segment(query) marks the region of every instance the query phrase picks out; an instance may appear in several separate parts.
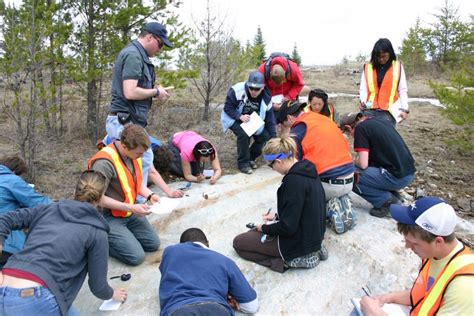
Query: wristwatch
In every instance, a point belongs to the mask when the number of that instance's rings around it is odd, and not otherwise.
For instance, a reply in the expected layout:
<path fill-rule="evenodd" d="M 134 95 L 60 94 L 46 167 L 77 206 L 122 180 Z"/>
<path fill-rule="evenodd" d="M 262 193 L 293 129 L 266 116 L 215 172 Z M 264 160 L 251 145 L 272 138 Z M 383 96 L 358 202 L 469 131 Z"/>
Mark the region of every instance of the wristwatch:
<path fill-rule="evenodd" d="M 154 97 L 158 97 L 160 95 L 160 91 L 159 88 L 156 88 L 156 93 Z"/>
<path fill-rule="evenodd" d="M 150 200 L 153 195 L 157 195 L 155 194 L 157 193 L 153 192 L 149 194 L 146 200 L 147 202 L 150 201 Z"/>

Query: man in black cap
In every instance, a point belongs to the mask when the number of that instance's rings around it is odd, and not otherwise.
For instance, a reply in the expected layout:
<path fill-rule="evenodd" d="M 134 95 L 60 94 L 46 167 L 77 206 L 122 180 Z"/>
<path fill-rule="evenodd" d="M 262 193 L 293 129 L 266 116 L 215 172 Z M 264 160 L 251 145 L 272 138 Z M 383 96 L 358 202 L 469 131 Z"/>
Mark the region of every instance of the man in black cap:
<path fill-rule="evenodd" d="M 171 48 L 173 47 L 167 36 L 167 30 L 163 25 L 157 22 L 148 22 L 143 28 L 137 39 L 133 41 L 120 51 L 115 63 L 112 81 L 112 98 L 106 123 L 106 130 L 109 138 L 116 139 L 120 139 L 120 135 L 125 125 L 131 123 L 146 127 L 147 123 L 148 113 L 152 103 L 152 98 L 155 97 L 161 100 L 166 100 L 169 96 L 168 92 L 160 85 L 155 86 L 155 73 L 154 66 L 148 57 L 153 57 L 159 53 L 164 45 Z M 143 181 L 146 186 L 148 177 L 148 170 L 152 166 L 153 156 L 151 149 L 148 149 L 143 156 Z"/>
<path fill-rule="evenodd" d="M 265 88 L 264 75 L 257 71 L 250 72 L 248 81 L 236 84 L 229 89 L 221 116 L 221 122 L 225 133 L 229 128 L 237 137 L 238 163 L 238 167 L 240 171 L 246 174 L 253 174 L 252 169 L 256 169 L 257 165 L 255 159 L 261 155 L 263 146 L 271 138 L 276 136 L 275 120 L 272 108 L 271 95 L 268 89 Z M 265 123 L 253 135 L 249 136 L 240 125 L 243 123 L 249 122 L 254 111 Z M 250 138 L 253 137 L 254 141 L 250 147 Z"/>

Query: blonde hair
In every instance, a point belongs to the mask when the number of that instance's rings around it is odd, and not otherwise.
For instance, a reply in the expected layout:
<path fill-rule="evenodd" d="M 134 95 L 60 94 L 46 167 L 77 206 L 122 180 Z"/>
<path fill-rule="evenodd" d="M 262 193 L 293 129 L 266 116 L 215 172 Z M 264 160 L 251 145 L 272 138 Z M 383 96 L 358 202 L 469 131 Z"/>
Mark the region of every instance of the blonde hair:
<path fill-rule="evenodd" d="M 291 156 L 285 159 L 296 158 L 297 150 L 296 142 L 294 140 L 291 136 L 286 136 L 274 138 L 270 139 L 266 144 L 263 149 L 263 155 L 269 155 L 282 153 L 289 154 L 291 151 Z"/>
<path fill-rule="evenodd" d="M 270 77 L 273 82 L 278 85 L 282 84 L 285 78 L 285 71 L 282 66 L 278 65 L 274 65 L 271 70 Z"/>
<path fill-rule="evenodd" d="M 76 186 L 74 197 L 75 200 L 83 202 L 96 203 L 100 200 L 104 193 L 106 189 L 105 184 L 106 184 L 106 180 L 105 176 L 101 173 L 97 171 L 91 170 L 85 170 L 81 175 Z"/>

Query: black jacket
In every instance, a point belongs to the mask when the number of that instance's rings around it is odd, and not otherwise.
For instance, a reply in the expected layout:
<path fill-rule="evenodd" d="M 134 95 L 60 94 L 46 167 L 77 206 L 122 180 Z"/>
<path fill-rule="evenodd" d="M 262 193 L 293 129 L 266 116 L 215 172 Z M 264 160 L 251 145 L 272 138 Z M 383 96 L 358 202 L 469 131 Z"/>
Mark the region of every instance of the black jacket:
<path fill-rule="evenodd" d="M 23 250 L 10 257 L 4 268 L 19 269 L 30 273 L 42 279 L 54 295 L 60 307 L 62 314 L 66 315 L 84 282 L 87 272 L 89 276 L 89 286 L 93 294 L 104 301 L 113 297 L 113 290 L 108 284 L 107 279 L 108 257 L 108 238 L 109 226 L 103 217 L 92 204 L 71 200 L 64 200 L 49 205 L 32 208 L 19 209 L 0 216 L 0 243 L 2 243 L 11 230 L 29 227 L 29 231 Z"/>
<path fill-rule="evenodd" d="M 262 226 L 263 233 L 270 235 L 278 235 L 279 249 L 285 261 L 287 261 L 320 250 L 326 227 L 325 194 L 314 164 L 307 160 L 303 160 L 296 163 L 283 178 L 282 183 L 277 192 L 279 221 L 276 223 Z"/>

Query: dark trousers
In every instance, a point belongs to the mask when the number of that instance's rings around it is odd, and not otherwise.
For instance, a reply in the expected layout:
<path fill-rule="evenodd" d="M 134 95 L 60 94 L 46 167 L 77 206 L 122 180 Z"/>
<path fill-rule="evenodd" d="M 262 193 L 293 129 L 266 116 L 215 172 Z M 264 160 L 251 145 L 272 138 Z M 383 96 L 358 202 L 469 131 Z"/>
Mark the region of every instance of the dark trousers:
<path fill-rule="evenodd" d="M 270 138 L 270 133 L 265 128 L 260 135 L 254 135 L 252 136 L 254 140 L 250 147 L 250 138 L 246 133 L 241 127 L 240 125 L 242 122 L 238 119 L 230 128 L 237 137 L 237 147 L 238 159 L 237 159 L 239 170 L 245 167 L 249 167 L 249 161 L 253 161 L 262 154 L 262 150 L 265 144 Z"/>
<path fill-rule="evenodd" d="M 375 109 L 364 109 L 366 110 L 362 110 L 363 115 L 369 117 L 374 117 L 381 120 L 384 120 L 392 124 L 392 126 L 395 126 L 396 125 L 396 121 L 390 112 L 385 110 Z"/>
<path fill-rule="evenodd" d="M 251 261 L 269 268 L 274 271 L 281 273 L 285 271 L 284 262 L 280 255 L 278 247 L 277 236 L 268 236 L 264 243 L 261 242 L 262 233 L 255 230 L 251 230 L 247 232 L 236 236 L 233 241 L 233 246 L 236 252 L 244 259 Z"/>
<path fill-rule="evenodd" d="M 206 316 L 210 315 L 221 316 L 228 316 L 232 315 L 229 310 L 225 307 L 217 303 L 213 302 L 200 302 L 202 303 L 197 303 L 185 305 L 180 307 L 174 311 L 170 313 L 170 316 Z"/>

